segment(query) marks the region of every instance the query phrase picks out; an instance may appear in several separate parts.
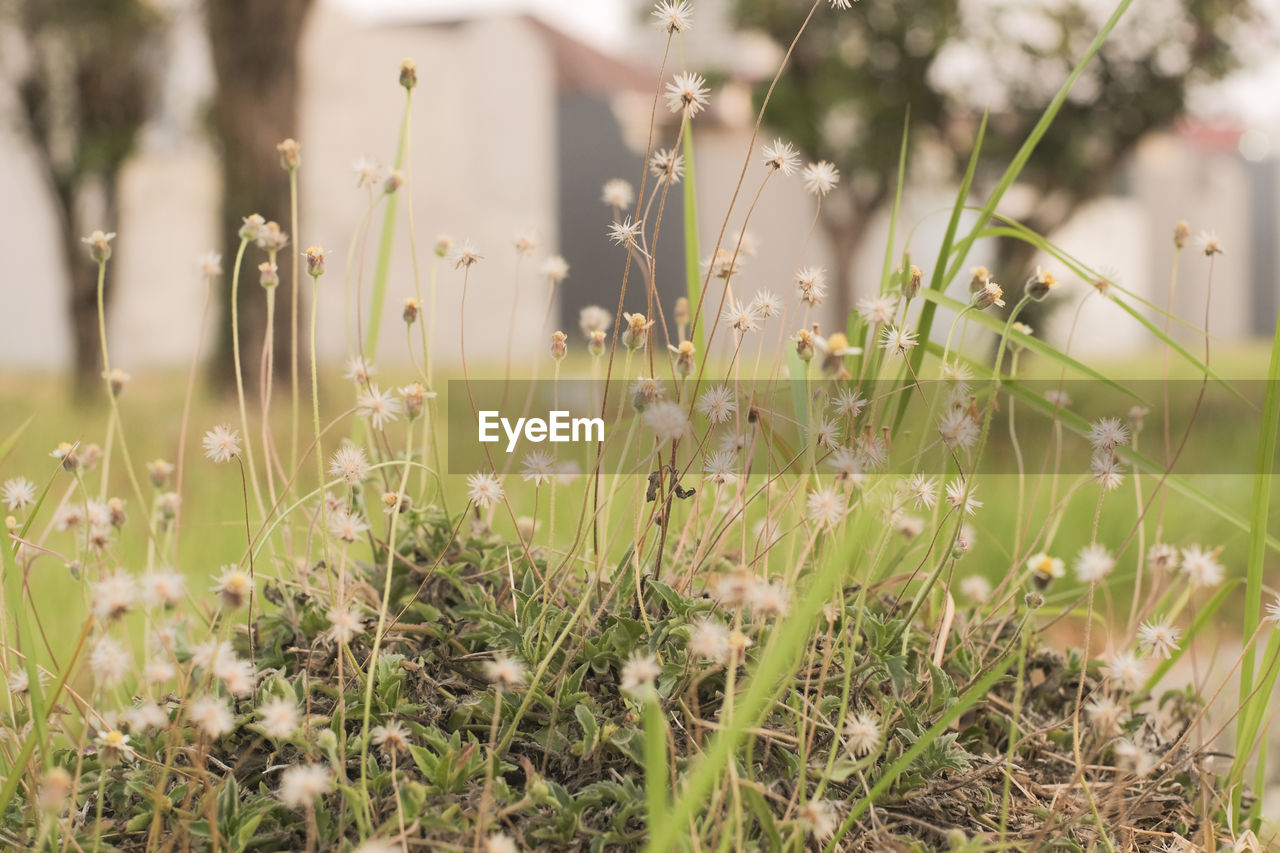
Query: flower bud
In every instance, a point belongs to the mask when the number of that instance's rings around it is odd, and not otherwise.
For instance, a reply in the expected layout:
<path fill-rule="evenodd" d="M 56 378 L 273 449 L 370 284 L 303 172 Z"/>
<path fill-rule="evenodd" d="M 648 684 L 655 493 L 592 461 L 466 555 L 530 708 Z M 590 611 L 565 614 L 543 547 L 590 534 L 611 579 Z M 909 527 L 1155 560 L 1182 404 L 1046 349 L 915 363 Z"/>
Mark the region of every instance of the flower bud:
<path fill-rule="evenodd" d="M 1037 610 L 1044 606 L 1045 600 L 1044 595 L 1036 591 L 1030 591 L 1024 597 L 1024 601 L 1029 610 Z"/>
<path fill-rule="evenodd" d="M 243 218 L 243 223 L 239 233 L 240 239 L 248 241 L 254 241 L 258 240 L 266 223 L 265 219 L 259 214 L 255 213 Z"/>
<path fill-rule="evenodd" d="M 387 194 L 392 194 L 399 190 L 405 183 L 405 177 L 403 172 L 397 170 L 390 172 L 384 182 L 383 190 Z"/>
<path fill-rule="evenodd" d="M 93 470 L 101 460 L 103 454 L 100 446 L 95 443 L 91 443 L 82 447 L 80 451 L 80 466 L 82 470 L 87 471 Z"/>
<path fill-rule="evenodd" d="M 437 236 L 434 251 L 438 258 L 443 258 L 448 254 L 452 247 L 453 243 L 453 239 L 450 235 L 440 234 Z"/>
<path fill-rule="evenodd" d="M 653 320 L 649 322 L 643 314 L 628 314 L 624 313 L 623 317 L 627 324 L 627 328 L 622 331 L 622 340 L 627 349 L 634 351 L 643 348 L 647 342 L 648 332 L 654 324 Z"/>
<path fill-rule="evenodd" d="M 119 397 L 131 378 L 130 374 L 118 368 L 114 368 L 108 373 L 104 373 L 103 377 L 107 380 L 113 397 Z"/>
<path fill-rule="evenodd" d="M 321 248 L 313 246 L 309 248 L 303 253 L 307 263 L 307 273 L 314 278 L 317 278 L 325 273 L 325 259 L 327 252 Z"/>
<path fill-rule="evenodd" d="M 404 300 L 402 316 L 405 323 L 410 325 L 417 321 L 421 312 L 421 306 L 419 301 L 415 298 L 409 297 Z"/>
<path fill-rule="evenodd" d="M 1003 298 L 1003 291 L 999 284 L 992 280 L 988 280 L 974 295 L 973 303 L 980 311 L 992 306 L 1001 307 L 1005 305 Z"/>
<path fill-rule="evenodd" d="M 113 232 L 104 232 L 100 230 L 95 230 L 88 237 L 82 238 L 82 242 L 88 245 L 91 258 L 96 262 L 103 263 L 111 257 L 112 252 L 110 243 L 117 235 Z"/>
<path fill-rule="evenodd" d="M 163 487 L 175 470 L 173 464 L 159 458 L 146 464 L 146 467 L 150 481 L 154 487 L 159 488 Z"/>
<path fill-rule="evenodd" d="M 810 331 L 803 329 L 797 333 L 795 340 L 797 356 L 804 362 L 808 362 L 812 360 L 815 354 L 814 337 Z"/>
<path fill-rule="evenodd" d="M 674 312 L 674 321 L 679 329 L 687 328 L 690 321 L 690 305 L 687 297 L 680 297 L 675 301 Z"/>
<path fill-rule="evenodd" d="M 551 336 L 551 356 L 557 361 L 564 359 L 567 354 L 567 335 L 561 331 L 554 331 Z"/>
<path fill-rule="evenodd" d="M 590 333 L 588 344 L 588 352 L 593 356 L 597 357 L 603 354 L 605 347 L 605 332 L 602 330 L 595 330 Z"/>
<path fill-rule="evenodd" d="M 268 221 L 263 225 L 255 242 L 258 247 L 270 253 L 274 253 L 283 249 L 288 243 L 288 234 L 283 231 L 278 223 L 274 221 Z"/>
<path fill-rule="evenodd" d="M 50 455 L 59 460 L 64 470 L 73 473 L 79 469 L 80 461 L 73 445 L 66 442 L 61 442 Z"/>
<path fill-rule="evenodd" d="M 1173 233 L 1174 246 L 1179 249 L 1184 248 L 1189 239 L 1189 225 L 1184 219 L 1175 225 Z"/>
<path fill-rule="evenodd" d="M 415 382 L 400 389 L 404 399 L 406 415 L 411 420 L 416 419 L 423 411 L 425 407 L 425 402 L 428 396 L 426 390 L 420 383 Z"/>
<path fill-rule="evenodd" d="M 260 281 L 260 285 L 265 288 L 270 288 L 276 286 L 279 282 L 277 264 L 268 261 L 259 264 Z"/>
<path fill-rule="evenodd" d="M 923 272 L 917 265 L 910 265 L 908 278 L 902 289 L 903 295 L 906 299 L 913 299 L 918 295 L 921 288 L 923 276 Z"/>
<path fill-rule="evenodd" d="M 685 340 L 680 343 L 678 347 L 668 347 L 676 356 L 674 368 L 677 374 L 684 377 L 691 375 L 696 368 L 695 357 L 696 350 L 692 342 Z"/>
<path fill-rule="evenodd" d="M 1035 301 L 1042 301 L 1057 284 L 1056 280 L 1052 273 L 1041 269 L 1037 267 L 1036 271 L 1027 281 L 1025 287 L 1026 294 Z"/>
<path fill-rule="evenodd" d="M 300 164 L 300 144 L 292 138 L 288 138 L 277 144 L 276 149 L 279 155 L 282 168 L 287 171 L 291 171 L 298 168 Z"/>
<path fill-rule="evenodd" d="M 125 503 L 120 497 L 112 497 L 107 502 L 109 522 L 113 527 L 118 528 L 122 527 L 127 521 L 127 515 L 125 509 Z"/>
<path fill-rule="evenodd" d="M 977 266 L 971 269 L 971 279 L 969 289 L 971 293 L 976 293 L 983 289 L 990 279 L 990 271 L 984 266 Z"/>
<path fill-rule="evenodd" d="M 399 74 L 399 84 L 407 90 L 412 90 L 417 84 L 417 69 L 414 60 L 406 58 L 401 63 Z"/>

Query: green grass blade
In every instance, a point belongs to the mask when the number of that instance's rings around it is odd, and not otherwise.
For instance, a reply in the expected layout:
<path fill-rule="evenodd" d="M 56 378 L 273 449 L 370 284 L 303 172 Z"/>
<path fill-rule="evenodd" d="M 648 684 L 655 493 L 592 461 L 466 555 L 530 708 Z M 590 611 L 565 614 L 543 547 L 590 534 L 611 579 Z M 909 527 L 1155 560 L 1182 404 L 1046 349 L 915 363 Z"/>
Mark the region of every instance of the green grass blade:
<path fill-rule="evenodd" d="M 1015 655 L 1009 653 L 975 681 L 938 719 L 922 736 L 895 761 L 886 768 L 880 778 L 867 794 L 857 802 L 846 817 L 840 828 L 823 849 L 824 853 L 830 853 L 862 814 L 873 805 L 877 797 L 884 793 L 903 772 L 949 728 L 951 724 L 970 708 L 985 698 L 990 689 L 1002 676 L 1015 659 Z"/>
<path fill-rule="evenodd" d="M 365 358 L 373 360 L 376 355 L 392 254 L 400 193 L 390 193 L 386 201 L 372 291 L 370 313 L 365 341 Z M 412 100 L 407 100 L 400 131 L 394 167 L 397 171 L 402 168 L 406 154 L 410 120 L 409 107 Z M 404 191 L 412 191 L 413 187 L 406 187 Z"/>
<path fill-rule="evenodd" d="M 1039 339 L 1014 329 L 1009 329 L 1009 338 L 1011 342 L 1052 361 L 1081 375 L 1105 384 L 1109 387 L 1135 400 L 1142 400 L 1137 394 L 1120 383 L 1114 380 L 1061 352 Z M 1006 325 L 1006 320 L 980 311 L 969 311 L 965 318 L 998 334 L 1004 334 Z M 920 295 L 929 302 L 958 312 L 964 308 L 964 304 L 941 293 L 922 290 Z"/>
<path fill-rule="evenodd" d="M 27 420 L 14 430 L 12 434 L 0 444 L 0 464 L 4 461 L 14 448 L 24 432 L 34 419 L 34 415 L 27 418 Z"/>
<path fill-rule="evenodd" d="M 1273 338 L 1263 416 L 1260 429 L 1254 475 L 1246 581 L 1246 601 L 1242 636 L 1252 637 L 1260 621 L 1263 572 L 1269 536 L 1267 528 L 1269 518 L 1271 482 L 1276 455 L 1277 435 L 1280 430 L 1280 316 L 1278 316 L 1276 334 Z M 1252 697 L 1255 659 L 1255 649 L 1251 646 L 1246 652 L 1242 663 L 1240 688 L 1241 716 L 1238 720 L 1238 745 L 1252 742 L 1239 740 L 1247 716 L 1257 713 L 1261 725 L 1263 716 L 1260 710 L 1270 702 L 1270 691 L 1260 691 Z M 1238 806 L 1238 795 L 1233 795 L 1233 806 Z M 1242 761 L 1242 755 L 1236 754 L 1236 766 Z M 1233 778 L 1237 769 L 1242 767 L 1233 766 Z"/>
<path fill-rule="evenodd" d="M 690 311 L 696 310 L 701 298 L 700 254 L 695 179 L 694 149 L 691 124 L 686 118 L 683 142 L 683 154 L 686 174 L 683 183 L 684 227 L 684 258 L 686 282 L 686 294 Z M 700 358 L 707 358 L 703 343 L 704 335 L 702 324 L 698 323 L 693 328 L 693 343 Z"/>
<path fill-rule="evenodd" d="M 904 121 L 898 164 L 897 178 L 894 198 L 889 223 L 889 230 L 886 244 L 881 277 L 880 292 L 884 292 L 889 281 L 892 262 L 895 253 L 896 229 L 899 215 L 905 175 L 910 123 L 910 110 L 908 105 Z"/>
<path fill-rule="evenodd" d="M 1011 188 L 1052 123 L 1075 83 L 1106 40 L 1133 0 L 1120 0 L 1114 11 L 1075 66 L 1015 155 L 983 207 L 973 230 L 961 240 L 956 249 L 956 256 L 948 274 L 948 279 L 954 278 L 963 264 L 978 233 L 986 224 L 1006 192 Z"/>
<path fill-rule="evenodd" d="M 937 293 L 945 291 L 950 280 L 946 275 L 947 260 L 951 252 L 979 160 L 989 114 L 985 112 L 977 131 L 973 147 L 940 248 L 931 274 L 928 290 Z M 937 307 L 936 303 L 926 301 L 922 306 L 916 327 L 918 338 L 921 342 L 928 342 Z M 898 431 L 909 404 L 909 396 L 904 394 L 899 403 L 893 427 L 894 434 Z M 908 355 L 912 371 L 919 376 L 924 353 L 919 348 Z"/>
<path fill-rule="evenodd" d="M 648 818 L 650 830 L 662 820 L 667 811 L 668 769 L 667 744 L 667 732 L 660 698 L 656 695 L 645 700 L 643 709 L 644 729 L 645 786 Z"/>

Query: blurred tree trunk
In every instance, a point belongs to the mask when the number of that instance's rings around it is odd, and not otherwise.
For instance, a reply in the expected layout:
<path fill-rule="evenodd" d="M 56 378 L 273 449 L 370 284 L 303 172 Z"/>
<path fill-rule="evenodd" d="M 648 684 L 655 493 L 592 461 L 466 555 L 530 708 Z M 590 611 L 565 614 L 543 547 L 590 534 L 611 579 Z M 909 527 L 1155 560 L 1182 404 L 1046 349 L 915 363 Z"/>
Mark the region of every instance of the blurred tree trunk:
<path fill-rule="evenodd" d="M 222 278 L 223 304 L 228 306 L 239 231 L 243 218 L 255 213 L 278 222 L 287 234 L 291 229 L 288 173 L 282 168 L 275 145 L 297 135 L 299 95 L 298 53 L 301 33 L 313 0 L 206 0 L 206 20 L 218 84 L 211 117 L 214 139 L 220 147 L 223 180 L 222 239 L 225 274 Z M 241 357 L 246 384 L 256 385 L 266 322 L 265 298 L 258 282 L 257 265 L 267 259 L 262 251 L 251 245 L 247 248 L 241 271 L 239 298 Z M 301 248 L 289 244 L 277 257 L 281 281 L 276 298 L 275 361 L 277 371 L 289 371 L 291 265 L 297 262 Z M 213 368 L 215 380 L 222 384 L 234 380 L 230 313 L 225 311 Z"/>
<path fill-rule="evenodd" d="M 95 230 L 117 230 L 119 178 L 124 165 L 135 149 L 137 135 L 147 117 L 159 68 L 159 48 L 163 22 L 151 5 L 140 0 L 26 0 L 15 7 L 14 19 L 30 52 L 17 84 L 27 134 L 55 200 L 59 219 L 59 241 L 70 279 L 66 305 L 72 333 L 76 400 L 84 400 L 99 387 L 101 368 L 97 299 L 97 273 L 80 238 Z M 110 305 L 113 264 L 108 264 L 103 303 Z"/>

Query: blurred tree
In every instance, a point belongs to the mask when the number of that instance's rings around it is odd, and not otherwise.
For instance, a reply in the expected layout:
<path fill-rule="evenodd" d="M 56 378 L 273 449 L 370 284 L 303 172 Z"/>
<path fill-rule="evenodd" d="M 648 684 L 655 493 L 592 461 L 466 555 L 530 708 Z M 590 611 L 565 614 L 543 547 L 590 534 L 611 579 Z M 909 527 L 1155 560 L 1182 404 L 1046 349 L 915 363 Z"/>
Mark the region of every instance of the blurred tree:
<path fill-rule="evenodd" d="M 1116 5 L 1112 0 L 862 0 L 846 12 L 823 8 L 800 41 L 770 103 L 766 122 L 791 139 L 810 157 L 830 160 L 840 168 L 845 179 L 823 208 L 823 223 L 834 248 L 833 286 L 837 316 L 846 316 L 853 297 L 852 263 L 870 222 L 893 194 L 904 115 L 910 104 L 912 149 L 908 169 L 939 161 L 952 172 L 967 159 L 982 109 L 992 110 L 983 160 L 1001 172 Z M 1189 87 L 1219 78 L 1238 65 L 1244 30 L 1252 14 L 1248 0 L 1141 0 L 1133 4 L 1075 87 L 1020 177 L 1020 184 L 1034 190 L 1035 199 L 1022 214 L 1025 224 L 1044 235 L 1062 226 L 1081 205 L 1108 188 L 1127 154 L 1148 131 L 1170 124 L 1184 112 Z M 794 37 L 811 5 L 810 0 L 735 0 L 738 24 L 763 31 L 784 45 Z M 994 275 L 1016 296 L 1035 251 L 1021 242 L 1002 241 Z M 755 92 L 758 103 L 768 79 Z"/>
<path fill-rule="evenodd" d="M 211 117 L 213 139 L 220 149 L 223 178 L 222 210 L 225 304 L 229 303 L 231 275 L 243 217 L 256 213 L 278 221 L 287 234 L 290 229 L 290 198 L 288 177 L 275 146 L 286 138 L 296 137 L 300 86 L 298 56 L 301 33 L 314 0 L 205 0 L 206 19 L 218 84 Z M 256 267 L 266 257 L 251 246 L 245 254 L 239 297 L 242 354 L 246 382 L 256 381 L 266 319 Z M 296 263 L 302 247 L 290 245 L 278 257 L 281 280 L 275 339 L 275 364 L 278 370 L 287 369 L 292 317 L 287 307 L 292 297 L 289 288 L 290 264 Z M 232 378 L 231 333 L 228 314 L 219 337 L 219 354 L 214 361 L 215 377 L 224 382 Z"/>
<path fill-rule="evenodd" d="M 98 384 L 101 368 L 97 313 L 97 273 L 80 239 L 94 229 L 112 230 L 118 226 L 119 173 L 134 150 L 139 131 L 148 115 L 157 74 L 164 22 L 151 3 L 140 0 L 19 0 L 4 9 L 23 35 L 29 53 L 21 69 L 17 88 L 28 135 L 54 195 L 58 208 L 61 243 L 70 279 L 68 307 L 73 333 L 75 375 L 78 391 L 90 390 Z M 110 266 L 103 296 L 108 302 L 112 291 Z"/>

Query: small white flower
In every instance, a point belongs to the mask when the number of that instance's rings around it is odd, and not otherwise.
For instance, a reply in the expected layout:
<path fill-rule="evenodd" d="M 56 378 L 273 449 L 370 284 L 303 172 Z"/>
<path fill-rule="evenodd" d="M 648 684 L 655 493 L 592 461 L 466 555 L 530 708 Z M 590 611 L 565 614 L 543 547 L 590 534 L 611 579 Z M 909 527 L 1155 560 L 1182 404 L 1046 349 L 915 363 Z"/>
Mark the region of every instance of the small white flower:
<path fill-rule="evenodd" d="M 212 278 L 222 274 L 222 258 L 221 254 L 215 251 L 209 251 L 197 259 L 197 267 L 202 275 L 207 278 Z"/>
<path fill-rule="evenodd" d="M 403 403 L 401 399 L 395 396 L 392 390 L 381 391 L 377 385 L 370 385 L 368 389 L 357 396 L 357 413 L 361 416 L 369 419 L 374 429 L 380 430 L 387 424 L 395 421 L 403 409 Z"/>
<path fill-rule="evenodd" d="M 963 480 L 954 480 L 947 483 L 945 490 L 947 502 L 953 507 L 962 510 L 965 515 L 970 515 L 983 506 L 983 502 L 978 500 L 974 496 L 976 492 L 976 485 L 969 485 Z"/>
<path fill-rule="evenodd" d="M 244 606 L 247 602 L 253 589 L 254 583 L 248 573 L 235 565 L 226 565 L 222 569 L 213 590 L 219 597 L 224 607 L 234 610 Z"/>
<path fill-rule="evenodd" d="M 629 208 L 634 204 L 634 189 L 628 181 L 616 177 L 606 182 L 602 189 L 602 200 L 604 204 L 619 210 Z"/>
<path fill-rule="evenodd" d="M 369 470 L 369 462 L 363 449 L 353 444 L 346 444 L 333 454 L 330 461 L 329 472 L 331 476 L 342 479 L 351 487 L 357 486 L 367 477 Z"/>
<path fill-rule="evenodd" d="M 870 298 L 864 298 L 857 303 L 857 311 L 865 323 L 872 326 L 885 326 L 891 324 L 894 320 L 898 306 L 897 299 L 881 296 Z"/>
<path fill-rule="evenodd" d="M 851 752 L 856 756 L 861 757 L 869 754 L 878 748 L 881 736 L 881 728 L 878 718 L 873 714 L 868 712 L 850 713 L 845 726 L 845 732 Z"/>
<path fill-rule="evenodd" d="M 329 610 L 326 617 L 331 627 L 326 633 L 329 638 L 338 644 L 348 644 L 365 630 L 360 611 L 357 605 L 351 604 L 344 607 L 336 607 Z"/>
<path fill-rule="evenodd" d="M 764 289 L 757 291 L 751 303 L 751 310 L 763 320 L 778 316 L 782 313 L 783 305 L 781 298 L 772 292 Z"/>
<path fill-rule="evenodd" d="M 709 480 L 718 484 L 722 484 L 733 478 L 735 474 L 736 462 L 735 454 L 726 450 L 718 450 L 704 459 L 703 470 Z"/>
<path fill-rule="evenodd" d="M 206 457 L 218 464 L 224 464 L 229 462 L 240 455 L 240 437 L 238 431 L 219 424 L 206 433 L 203 439 L 203 444 Z"/>
<path fill-rule="evenodd" d="M 24 477 L 17 477 L 7 480 L 4 484 L 0 494 L 6 507 L 10 511 L 24 510 L 36 501 L 36 488 L 34 483 Z"/>
<path fill-rule="evenodd" d="M 1166 543 L 1156 543 L 1148 551 L 1147 560 L 1149 568 L 1155 572 L 1170 572 L 1176 570 L 1180 563 L 1178 549 Z"/>
<path fill-rule="evenodd" d="M 154 570 L 145 574 L 142 579 L 143 599 L 149 607 L 173 606 L 179 604 L 185 596 L 186 590 L 186 583 L 185 576 L 178 572 L 170 570 Z"/>
<path fill-rule="evenodd" d="M 645 426 L 654 432 L 659 441 L 674 441 L 684 436 L 689 431 L 689 424 L 687 416 L 681 405 L 668 401 L 660 401 L 644 409 L 642 417 Z"/>
<path fill-rule="evenodd" d="M 1044 393 L 1044 398 L 1056 408 L 1069 408 L 1072 404 L 1072 399 L 1066 391 L 1050 390 Z"/>
<path fill-rule="evenodd" d="M 697 73 L 683 72 L 675 75 L 673 82 L 666 85 L 668 107 L 673 114 L 681 112 L 689 118 L 693 118 L 706 106 L 710 89 L 705 87 L 706 80 Z"/>
<path fill-rule="evenodd" d="M 138 596 L 137 584 L 132 575 L 121 570 L 98 581 L 92 585 L 92 605 L 95 616 L 101 620 L 110 621 L 120 617 L 130 610 Z"/>
<path fill-rule="evenodd" d="M 864 399 L 859 391 L 845 387 L 841 387 L 832 398 L 832 407 L 840 414 L 850 420 L 856 419 L 860 412 L 867 405 L 868 401 Z"/>
<path fill-rule="evenodd" d="M 687 0 L 662 0 L 656 4 L 652 14 L 661 30 L 670 34 L 683 33 L 691 27 L 692 15 L 691 8 Z"/>
<path fill-rule="evenodd" d="M 570 267 L 566 259 L 560 255 L 554 255 L 547 258 L 543 263 L 541 269 L 541 273 L 547 280 L 553 284 L 557 284 L 564 281 L 569 275 Z"/>
<path fill-rule="evenodd" d="M 484 853 L 519 853 L 519 849 L 514 839 L 502 832 L 498 832 L 488 837 L 485 842 L 485 848 Z"/>
<path fill-rule="evenodd" d="M 938 429 L 944 443 L 953 448 L 968 450 L 974 446 L 980 436 L 980 426 L 970 416 L 968 411 L 964 409 L 952 409 L 943 416 Z"/>
<path fill-rule="evenodd" d="M 831 7 L 838 10 L 847 10 L 851 8 L 851 0 L 829 0 Z"/>
<path fill-rule="evenodd" d="M 673 149 L 659 149 L 652 154 L 649 166 L 651 174 L 658 180 L 659 184 L 678 184 L 684 177 L 684 158 Z"/>
<path fill-rule="evenodd" d="M 754 614 L 765 618 L 783 616 L 788 612 L 790 605 L 790 590 L 779 581 L 768 583 L 759 583 L 755 584 L 748 598 L 748 605 Z"/>
<path fill-rule="evenodd" d="M 332 790 L 334 782 L 332 775 L 327 767 L 314 764 L 304 764 L 289 767 L 282 774 L 278 795 L 282 803 L 289 808 L 312 807 L 317 799 Z"/>
<path fill-rule="evenodd" d="M 728 627 L 717 619 L 706 617 L 695 623 L 687 645 L 687 650 L 690 655 L 720 663 L 726 663 L 730 654 L 730 632 Z"/>
<path fill-rule="evenodd" d="M 368 383 L 371 377 L 377 373 L 377 367 L 360 355 L 347 360 L 344 373 L 344 378 L 361 385 Z"/>
<path fill-rule="evenodd" d="M 1182 550 L 1181 570 L 1193 587 L 1210 587 L 1220 585 L 1225 575 L 1225 569 L 1216 559 L 1217 551 L 1206 551 L 1196 544 Z"/>
<path fill-rule="evenodd" d="M 622 222 L 614 221 L 608 229 L 610 240 L 616 245 L 623 246 L 629 249 L 639 246 L 639 239 L 642 232 L 642 224 L 634 221 L 628 215 Z"/>
<path fill-rule="evenodd" d="M 623 691 L 636 698 L 646 698 L 654 692 L 656 679 L 660 676 L 661 670 L 655 657 L 649 654 L 637 651 L 633 653 L 621 669 L 620 686 Z"/>
<path fill-rule="evenodd" d="M 938 494 L 938 487 L 937 480 L 924 473 L 918 473 L 913 475 L 906 481 L 905 490 L 908 496 L 915 502 L 918 507 L 926 509 L 933 509 L 937 502 Z"/>
<path fill-rule="evenodd" d="M 798 810 L 798 817 L 800 822 L 809 834 L 819 841 L 825 841 L 833 836 L 839 825 L 840 812 L 838 804 L 834 801 L 825 799 L 811 800 Z"/>
<path fill-rule="evenodd" d="M 740 303 L 731 297 L 726 307 L 722 313 L 721 319 L 736 330 L 743 333 L 756 331 L 760 329 L 759 316 L 755 309 L 754 303 Z"/>
<path fill-rule="evenodd" d="M 799 163 L 799 157 L 798 153 L 793 145 L 780 139 L 775 139 L 772 144 L 764 146 L 763 151 L 764 165 L 773 172 L 780 172 L 785 176 L 789 176 L 795 173 Z"/>
<path fill-rule="evenodd" d="M 1112 451 L 1115 447 L 1127 444 L 1129 440 L 1129 430 L 1119 418 L 1109 417 L 1098 420 L 1092 424 L 1089 435 L 1090 441 L 1096 451 Z"/>
<path fill-rule="evenodd" d="M 835 166 L 827 161 L 820 161 L 807 165 L 802 174 L 802 179 L 806 190 L 815 196 L 824 197 L 839 183 L 839 173 Z"/>
<path fill-rule="evenodd" d="M 583 336 L 589 339 L 593 332 L 606 332 L 611 326 L 615 316 L 603 307 L 591 305 L 581 309 L 579 317 L 579 325 Z"/>
<path fill-rule="evenodd" d="M 1077 557 L 1074 567 L 1077 578 L 1084 583 L 1090 583 L 1100 581 L 1107 577 L 1115 567 L 1116 561 L 1105 546 L 1094 543 L 1081 549 Z"/>
<path fill-rule="evenodd" d="M 234 716 L 229 704 L 225 700 L 211 696 L 203 696 L 190 702 L 187 712 L 187 719 L 204 735 L 212 740 L 231 732 L 235 726 Z"/>
<path fill-rule="evenodd" d="M 1181 630 L 1169 623 L 1168 618 L 1162 618 L 1143 623 L 1138 630 L 1138 646 L 1154 656 L 1168 660 L 1173 652 L 1179 649 L 1178 641 L 1180 637 Z"/>
<path fill-rule="evenodd" d="M 499 653 L 494 656 L 493 660 L 485 662 L 484 667 L 485 676 L 491 683 L 500 685 L 505 689 L 516 688 L 524 684 L 527 678 L 527 667 L 513 656 L 503 653 Z"/>
<path fill-rule="evenodd" d="M 478 472 L 467 477 L 468 492 L 468 499 L 482 509 L 487 509 L 503 500 L 505 492 L 497 476 L 489 472 Z"/>
<path fill-rule="evenodd" d="M 1106 492 L 1117 490 L 1123 483 L 1124 479 L 1123 469 L 1118 458 L 1110 451 L 1101 451 L 1094 454 L 1091 459 L 1090 468 L 1092 479 Z"/>
<path fill-rule="evenodd" d="M 707 389 L 700 396 L 696 405 L 697 410 L 705 416 L 712 425 L 719 425 L 729 421 L 738 409 L 732 392 L 726 385 L 718 385 Z"/>
<path fill-rule="evenodd" d="M 990 581 L 986 578 L 977 574 L 967 576 L 961 581 L 960 588 L 962 593 L 968 598 L 978 604 L 986 603 L 990 598 L 993 590 Z"/>
<path fill-rule="evenodd" d="M 374 186 L 379 182 L 382 168 L 375 160 L 367 155 L 363 155 L 351 164 L 357 180 L 356 188 L 365 188 Z"/>
<path fill-rule="evenodd" d="M 1136 691 L 1142 687 L 1147 677 L 1147 671 L 1145 665 L 1131 652 L 1115 652 L 1108 660 L 1107 665 L 1103 667 L 1102 672 L 1106 679 L 1121 689 L 1131 692 Z"/>
<path fill-rule="evenodd" d="M 1027 563 L 1027 567 L 1038 580 L 1046 583 L 1052 580 L 1065 576 L 1065 565 L 1062 559 L 1051 556 L 1044 552 L 1031 556 Z"/>
<path fill-rule="evenodd" d="M 275 739 L 282 740 L 290 738 L 298 728 L 300 717 L 299 709 L 293 701 L 280 697 L 273 697 L 259 706 L 258 713 L 262 719 L 262 730 L 268 736 Z"/>
<path fill-rule="evenodd" d="M 804 267 L 799 270 L 796 275 L 797 286 L 800 299 L 811 306 L 816 306 L 822 302 L 826 294 L 826 272 L 824 268 L 816 267 Z"/>
<path fill-rule="evenodd" d="M 846 507 L 844 496 L 836 489 L 831 487 L 821 487 L 810 492 L 807 497 L 807 516 L 810 521 L 823 527 L 834 527 L 840 522 L 844 515 Z"/>
<path fill-rule="evenodd" d="M 555 459 L 548 451 L 539 450 L 529 453 L 522 462 L 522 479 L 527 482 L 532 481 L 536 486 L 549 482 L 555 471 Z"/>
<path fill-rule="evenodd" d="M 455 269 L 464 268 L 468 268 L 484 258 L 478 254 L 476 246 L 470 239 L 467 239 L 455 250 L 451 257 Z"/>
<path fill-rule="evenodd" d="M 130 729 L 136 732 L 142 732 L 154 728 L 161 728 L 169 723 L 169 715 L 154 702 L 146 701 L 126 714 Z"/>
<path fill-rule="evenodd" d="M 369 530 L 369 526 L 359 514 L 343 508 L 329 514 L 327 518 L 329 532 L 336 538 L 349 544 L 353 543 Z"/>
<path fill-rule="evenodd" d="M 890 326 L 883 329 L 881 336 L 881 346 L 887 352 L 893 355 L 905 355 L 918 344 L 915 333 L 907 329 Z"/>
<path fill-rule="evenodd" d="M 1280 596 L 1277 596 L 1267 607 L 1266 620 L 1271 622 L 1275 625 L 1280 625 Z"/>
<path fill-rule="evenodd" d="M 839 424 L 835 419 L 825 418 L 819 418 L 813 432 L 814 442 L 817 447 L 833 450 L 838 448 L 842 432 Z"/>
<path fill-rule="evenodd" d="M 1128 711 L 1124 706 L 1111 696 L 1099 693 L 1094 696 L 1084 709 L 1086 715 L 1092 725 L 1105 734 L 1110 735 L 1119 734 L 1121 724 L 1128 718 Z"/>
<path fill-rule="evenodd" d="M 133 666 L 133 657 L 120 643 L 110 637 L 105 636 L 98 639 L 91 650 L 88 661 L 90 669 L 95 679 L 104 687 L 110 687 L 120 684 L 129 673 Z"/>

